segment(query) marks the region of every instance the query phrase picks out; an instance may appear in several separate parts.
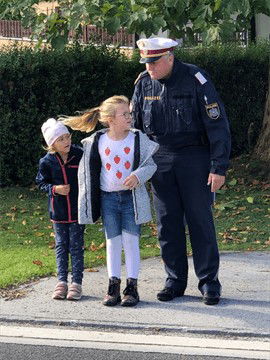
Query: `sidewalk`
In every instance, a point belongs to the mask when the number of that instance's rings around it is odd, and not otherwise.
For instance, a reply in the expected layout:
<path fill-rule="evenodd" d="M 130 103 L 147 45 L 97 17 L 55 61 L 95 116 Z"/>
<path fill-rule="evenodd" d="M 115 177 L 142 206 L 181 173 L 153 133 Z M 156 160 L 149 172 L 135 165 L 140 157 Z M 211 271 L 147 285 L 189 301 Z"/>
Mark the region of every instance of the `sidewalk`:
<path fill-rule="evenodd" d="M 200 294 L 197 288 L 197 280 L 194 273 L 192 258 L 189 258 L 189 283 L 184 297 L 177 298 L 170 302 L 159 302 L 156 298 L 156 293 L 164 286 L 165 274 L 161 258 L 153 258 L 142 261 L 139 283 L 139 292 L 141 301 L 135 308 L 113 307 L 106 307 L 101 304 L 102 299 L 107 289 L 107 276 L 106 267 L 99 268 L 98 272 L 85 272 L 83 289 L 84 295 L 80 302 L 55 301 L 50 298 L 56 282 L 55 278 L 46 278 L 23 288 L 28 291 L 25 297 L 7 301 L 0 299 L 0 322 L 14 322 L 34 324 L 61 325 L 93 327 L 141 329 L 166 330 L 173 330 L 185 333 L 196 333 L 253 336 L 270 336 L 270 314 L 269 310 L 270 290 L 269 268 L 270 252 L 246 252 L 244 253 L 225 253 L 221 254 L 220 280 L 223 285 L 223 293 L 219 306 L 207 306 L 202 303 Z M 123 267 L 122 284 L 122 290 L 125 284 Z"/>

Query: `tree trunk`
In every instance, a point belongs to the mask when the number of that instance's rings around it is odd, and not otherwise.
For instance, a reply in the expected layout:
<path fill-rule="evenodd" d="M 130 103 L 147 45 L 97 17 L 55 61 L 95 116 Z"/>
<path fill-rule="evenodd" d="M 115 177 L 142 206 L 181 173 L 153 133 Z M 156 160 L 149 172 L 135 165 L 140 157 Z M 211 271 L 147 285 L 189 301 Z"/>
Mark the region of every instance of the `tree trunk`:
<path fill-rule="evenodd" d="M 269 73 L 268 90 L 266 103 L 263 122 L 261 131 L 259 137 L 258 141 L 255 147 L 254 153 L 257 158 L 264 161 L 270 162 L 270 71 L 269 69 Z"/>

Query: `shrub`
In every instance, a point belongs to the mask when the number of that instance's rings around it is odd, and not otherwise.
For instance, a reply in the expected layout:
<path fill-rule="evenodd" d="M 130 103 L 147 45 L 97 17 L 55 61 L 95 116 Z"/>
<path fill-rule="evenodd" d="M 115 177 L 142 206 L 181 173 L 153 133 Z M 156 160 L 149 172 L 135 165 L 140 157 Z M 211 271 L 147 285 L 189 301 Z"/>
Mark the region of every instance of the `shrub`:
<path fill-rule="evenodd" d="M 82 110 L 95 106 L 108 97 L 117 94 L 123 94 L 131 98 L 134 89 L 133 84 L 140 71 L 145 69 L 144 65 L 138 63 L 139 55 L 136 50 L 131 60 L 126 59 L 118 50 L 90 45 L 85 47 L 75 46 L 63 51 L 44 50 L 36 52 L 30 49 L 15 48 L 0 52 L 0 118 L 1 122 L 0 143 L 0 182 L 1 186 L 14 184 L 27 185 L 33 182 L 37 169 L 38 159 L 45 153 L 42 149 L 43 140 L 40 130 L 41 124 L 48 118 L 62 114 L 71 115 L 77 110 Z M 246 48 L 242 48 L 235 46 L 218 46 L 207 48 L 198 47 L 191 49 L 176 49 L 176 56 L 182 61 L 195 64 L 206 70 L 210 75 L 225 104 L 232 131 L 232 156 L 250 151 L 257 140 L 261 127 L 268 84 L 269 57 L 270 53 L 268 42 Z M 74 132 L 73 142 L 77 143 L 86 135 Z"/>

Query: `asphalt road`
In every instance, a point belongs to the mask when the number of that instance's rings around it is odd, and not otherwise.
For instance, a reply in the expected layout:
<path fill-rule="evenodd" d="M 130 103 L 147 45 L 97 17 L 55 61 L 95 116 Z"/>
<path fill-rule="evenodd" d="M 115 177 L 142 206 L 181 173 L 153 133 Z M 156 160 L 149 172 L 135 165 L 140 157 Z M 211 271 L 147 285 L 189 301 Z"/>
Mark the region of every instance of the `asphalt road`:
<path fill-rule="evenodd" d="M 124 351 L 106 350 L 92 349 L 70 348 L 50 346 L 41 346 L 29 345 L 11 344 L 1 343 L 0 350 L 0 358 L 7 360 L 71 360 L 69 359 L 84 360 L 88 359 L 95 360 L 169 360 L 224 360 L 246 360 L 246 358 L 224 357 L 219 357 L 206 355 L 204 356 L 185 355 L 162 353 L 156 353 L 134 352 Z"/>

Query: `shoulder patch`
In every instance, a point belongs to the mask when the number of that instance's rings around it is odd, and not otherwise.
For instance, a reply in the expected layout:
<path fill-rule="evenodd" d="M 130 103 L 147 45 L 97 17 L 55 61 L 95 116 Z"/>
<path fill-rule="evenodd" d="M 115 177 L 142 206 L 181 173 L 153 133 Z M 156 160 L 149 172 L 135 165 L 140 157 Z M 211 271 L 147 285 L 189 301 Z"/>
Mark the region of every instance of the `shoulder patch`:
<path fill-rule="evenodd" d="M 219 118 L 220 116 L 220 109 L 218 103 L 213 103 L 211 104 L 206 104 L 205 107 L 208 117 L 212 119 L 213 120 L 215 120 Z"/>
<path fill-rule="evenodd" d="M 197 72 L 195 75 L 196 79 L 197 78 L 201 85 L 205 84 L 207 81 L 207 79 L 203 76 L 201 72 Z"/>
<path fill-rule="evenodd" d="M 135 86 L 138 82 L 139 81 L 143 78 L 147 76 L 148 74 L 148 72 L 146 71 L 144 71 L 140 73 L 134 82 L 134 84 Z"/>

